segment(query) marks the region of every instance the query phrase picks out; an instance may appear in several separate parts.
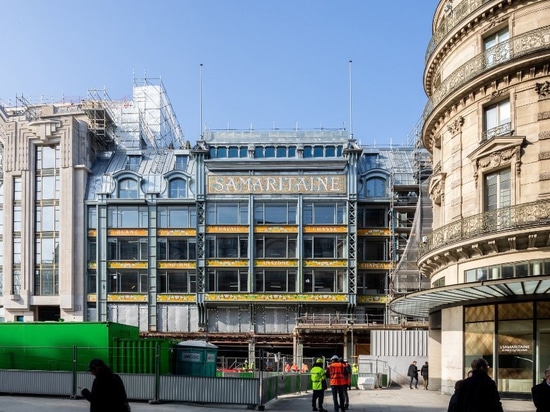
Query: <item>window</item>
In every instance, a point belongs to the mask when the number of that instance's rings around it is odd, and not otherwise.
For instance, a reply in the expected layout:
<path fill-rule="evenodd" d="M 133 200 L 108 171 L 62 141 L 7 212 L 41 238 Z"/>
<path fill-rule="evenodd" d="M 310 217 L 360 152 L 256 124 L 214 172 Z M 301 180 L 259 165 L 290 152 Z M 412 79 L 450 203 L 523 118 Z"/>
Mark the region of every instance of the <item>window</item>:
<path fill-rule="evenodd" d="M 36 170 L 51 169 L 59 169 L 61 161 L 60 148 L 59 145 L 52 146 L 36 146 Z"/>
<path fill-rule="evenodd" d="M 183 155 L 176 155 L 175 158 L 175 169 L 178 170 L 185 170 L 187 169 L 188 157 L 189 156 Z"/>
<path fill-rule="evenodd" d="M 509 207 L 511 204 L 511 173 L 509 168 L 494 172 L 485 175 L 485 184 L 484 193 L 485 211 L 491 211 L 502 208 Z"/>
<path fill-rule="evenodd" d="M 372 207 L 368 206 L 368 207 L 363 206 L 358 209 L 358 228 L 387 228 L 388 226 L 387 215 L 388 217 L 388 210 L 386 209 Z"/>
<path fill-rule="evenodd" d="M 144 261 L 148 261 L 148 240 L 145 238 L 122 237 L 118 238 L 108 238 L 107 243 L 107 260 L 121 260 Z"/>
<path fill-rule="evenodd" d="M 233 236 L 227 235 L 221 236 L 208 236 L 206 239 L 206 258 L 248 258 L 248 235 L 235 235 Z"/>
<path fill-rule="evenodd" d="M 119 270 L 108 272 L 108 292 L 113 293 L 147 293 L 147 271 L 135 270 Z"/>
<path fill-rule="evenodd" d="M 288 224 L 292 225 L 296 224 L 297 208 L 296 203 L 257 203 L 254 208 L 254 218 L 255 224 L 264 225 L 275 224 L 273 225 Z"/>
<path fill-rule="evenodd" d="M 371 272 L 359 271 L 357 278 L 357 293 L 363 295 L 379 295 L 386 294 L 387 286 L 386 287 L 387 272 Z"/>
<path fill-rule="evenodd" d="M 58 269 L 53 267 L 43 266 L 35 270 L 34 281 L 34 294 L 40 296 L 50 296 L 59 294 L 59 282 Z"/>
<path fill-rule="evenodd" d="M 159 293 L 196 293 L 196 275 L 194 271 L 180 270 L 172 270 L 168 271 L 158 271 L 158 289 Z"/>
<path fill-rule="evenodd" d="M 159 238 L 157 242 L 157 256 L 158 260 L 192 260 L 196 259 L 196 238 L 177 238 Z"/>
<path fill-rule="evenodd" d="M 107 224 L 109 228 L 148 228 L 148 218 L 147 207 L 143 206 L 109 206 L 107 214 Z"/>
<path fill-rule="evenodd" d="M 486 267 L 482 268 L 478 268 L 465 271 L 466 282 L 474 282 L 479 281 L 486 280 L 488 272 Z"/>
<path fill-rule="evenodd" d="M 344 251 L 344 237 L 338 236 L 316 235 L 318 236 L 304 236 L 304 248 L 303 255 L 305 259 L 320 258 L 342 258 Z"/>
<path fill-rule="evenodd" d="M 169 181 L 169 197 L 172 198 L 182 198 L 186 197 L 186 184 L 186 180 L 179 178 L 174 178 Z"/>
<path fill-rule="evenodd" d="M 482 136 L 484 140 L 488 140 L 498 136 L 509 134 L 511 131 L 511 117 L 510 100 L 505 100 L 494 105 L 488 106 L 484 109 L 484 125 L 485 129 Z"/>
<path fill-rule="evenodd" d="M 486 56 L 486 68 L 503 62 L 509 60 L 510 56 L 510 46 L 508 42 L 509 38 L 509 30 L 507 26 L 499 31 L 484 38 L 484 48 Z"/>
<path fill-rule="evenodd" d="M 372 237 L 366 238 L 362 237 L 358 239 L 357 251 L 357 255 L 358 261 L 383 261 L 388 260 L 388 244 L 387 240 L 381 239 L 377 239 Z"/>
<path fill-rule="evenodd" d="M 93 206 L 88 208 L 88 220 L 87 225 L 88 223 L 88 229 L 97 229 L 97 210 L 95 206 Z"/>
<path fill-rule="evenodd" d="M 296 235 L 286 236 L 282 235 L 264 236 L 257 235 L 255 238 L 255 258 L 296 258 L 296 250 L 297 242 Z"/>
<path fill-rule="evenodd" d="M 308 270 L 304 271 L 304 277 L 303 292 L 343 292 L 344 280 L 344 271 L 338 270 L 326 270 Z"/>
<path fill-rule="evenodd" d="M 91 262 L 96 261 L 97 257 L 97 245 L 96 238 L 88 238 L 88 242 L 87 257 L 88 262 L 93 261 Z"/>
<path fill-rule="evenodd" d="M 378 177 L 374 177 L 366 180 L 366 196 L 373 198 L 387 198 L 387 183 L 385 179 Z"/>
<path fill-rule="evenodd" d="M 196 228 L 196 208 L 193 206 L 168 206 L 166 207 L 159 207 L 157 211 L 158 217 L 158 228 Z"/>
<path fill-rule="evenodd" d="M 346 207 L 343 202 L 327 203 L 322 203 L 304 202 L 303 211 L 303 221 L 305 225 L 318 224 L 343 224 Z"/>
<path fill-rule="evenodd" d="M 220 225 L 229 224 L 248 224 L 248 204 L 244 202 L 240 203 L 209 203 L 207 206 L 207 224 L 216 224 Z"/>
<path fill-rule="evenodd" d="M 127 157 L 126 170 L 136 171 L 136 173 L 139 169 L 140 164 L 141 160 L 141 156 L 139 155 L 130 155 Z"/>
<path fill-rule="evenodd" d="M 89 293 L 96 293 L 97 291 L 97 278 L 96 271 L 94 270 L 90 270 L 88 271 L 87 280 L 87 288 L 86 292 Z"/>
<path fill-rule="evenodd" d="M 208 286 L 207 288 L 209 292 L 247 292 L 247 270 L 231 269 L 208 270 Z"/>
<path fill-rule="evenodd" d="M 118 183 L 119 190 L 118 192 L 119 198 L 124 199 L 134 199 L 138 198 L 138 185 L 136 180 L 130 178 L 121 179 Z"/>
<path fill-rule="evenodd" d="M 296 292 L 296 270 L 258 270 L 255 274 L 255 292 L 276 292 L 280 293 L 289 292 Z"/>

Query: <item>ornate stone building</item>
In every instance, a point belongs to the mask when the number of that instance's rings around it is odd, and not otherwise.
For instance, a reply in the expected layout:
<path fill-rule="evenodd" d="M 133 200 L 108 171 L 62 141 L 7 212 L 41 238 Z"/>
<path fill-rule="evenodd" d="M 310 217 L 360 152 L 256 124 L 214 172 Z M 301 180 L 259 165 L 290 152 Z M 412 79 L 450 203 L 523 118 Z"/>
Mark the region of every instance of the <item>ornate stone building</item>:
<path fill-rule="evenodd" d="M 72 103 L 32 104 L 21 98 L 17 105 L 0 108 L 0 135 L 4 150 L 2 196 L 2 263 L 0 315 L 6 321 L 112 321 L 139 326 L 144 335 L 188 339 L 204 338 L 220 346 L 220 352 L 236 351 L 244 358 L 252 359 L 258 345 L 296 357 L 338 353 L 350 357 L 369 352 L 370 330 L 428 327 L 420 318 L 389 316 L 387 297 L 425 288 L 425 279 L 403 264 L 397 274 L 395 267 L 415 230 L 414 217 L 427 168 L 426 152 L 410 147 L 361 147 L 346 130 L 206 131 L 195 144 L 185 142 L 162 84 L 146 80 L 135 83 L 132 101 L 113 101 L 104 94 L 91 91 L 86 99 Z"/>
<path fill-rule="evenodd" d="M 438 4 L 433 20 L 433 36 L 428 46 L 424 76 L 424 85 L 429 101 L 425 109 L 422 142 L 433 156 L 433 173 L 429 185 L 429 193 L 433 203 L 433 232 L 422 239 L 418 264 L 422 273 L 429 277 L 432 287 L 429 291 L 413 294 L 393 302 L 392 308 L 399 313 L 430 317 L 430 384 L 450 394 L 455 381 L 465 377 L 472 359 L 480 356 L 488 360 L 500 392 L 529 393 L 531 386 L 539 381 L 550 363 L 550 105 L 550 2 L 527 0 L 445 0 Z"/>

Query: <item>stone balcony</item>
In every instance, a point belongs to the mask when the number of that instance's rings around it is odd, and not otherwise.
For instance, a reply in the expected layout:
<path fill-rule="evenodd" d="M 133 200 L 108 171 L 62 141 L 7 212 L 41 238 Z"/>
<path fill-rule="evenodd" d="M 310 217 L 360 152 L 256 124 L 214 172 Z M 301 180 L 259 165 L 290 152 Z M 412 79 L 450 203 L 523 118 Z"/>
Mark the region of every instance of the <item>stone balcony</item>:
<path fill-rule="evenodd" d="M 453 222 L 435 230 L 430 234 L 423 237 L 419 247 L 419 258 L 418 262 L 421 272 L 429 276 L 452 263 L 477 256 L 484 256 L 495 253 L 548 246 L 550 241 L 550 202 L 543 200 L 499 209 L 472 216 Z"/>

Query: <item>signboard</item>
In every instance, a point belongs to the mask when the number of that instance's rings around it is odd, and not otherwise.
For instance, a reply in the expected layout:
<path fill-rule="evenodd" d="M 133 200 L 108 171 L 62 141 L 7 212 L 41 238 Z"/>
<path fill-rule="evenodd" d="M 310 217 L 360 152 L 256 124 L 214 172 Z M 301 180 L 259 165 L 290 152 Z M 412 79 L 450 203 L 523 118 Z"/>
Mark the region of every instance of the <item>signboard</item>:
<path fill-rule="evenodd" d="M 283 175 L 269 176 L 209 175 L 207 187 L 208 194 L 296 194 L 346 194 L 346 182 L 345 175 Z"/>

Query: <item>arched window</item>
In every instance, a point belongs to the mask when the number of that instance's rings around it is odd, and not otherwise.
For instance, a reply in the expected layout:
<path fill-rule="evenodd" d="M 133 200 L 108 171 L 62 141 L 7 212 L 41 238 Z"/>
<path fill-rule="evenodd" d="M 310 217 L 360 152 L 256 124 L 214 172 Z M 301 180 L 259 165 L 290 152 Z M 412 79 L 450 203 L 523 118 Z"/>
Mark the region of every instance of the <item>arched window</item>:
<path fill-rule="evenodd" d="M 119 181 L 118 185 L 119 189 L 118 197 L 126 199 L 133 199 L 138 198 L 138 185 L 136 180 L 130 178 L 126 178 Z"/>
<path fill-rule="evenodd" d="M 186 181 L 180 178 L 176 178 L 169 181 L 169 197 L 172 198 L 181 198 L 186 197 Z"/>
<path fill-rule="evenodd" d="M 369 197 L 377 197 L 375 198 L 387 197 L 387 184 L 385 179 L 378 177 L 374 177 L 366 180 L 366 196 Z"/>

